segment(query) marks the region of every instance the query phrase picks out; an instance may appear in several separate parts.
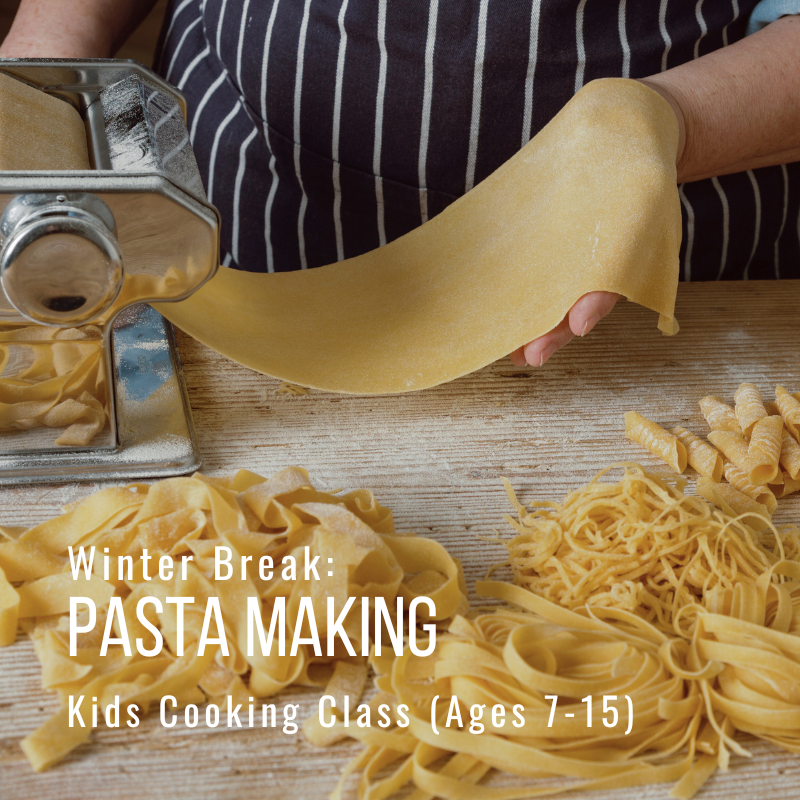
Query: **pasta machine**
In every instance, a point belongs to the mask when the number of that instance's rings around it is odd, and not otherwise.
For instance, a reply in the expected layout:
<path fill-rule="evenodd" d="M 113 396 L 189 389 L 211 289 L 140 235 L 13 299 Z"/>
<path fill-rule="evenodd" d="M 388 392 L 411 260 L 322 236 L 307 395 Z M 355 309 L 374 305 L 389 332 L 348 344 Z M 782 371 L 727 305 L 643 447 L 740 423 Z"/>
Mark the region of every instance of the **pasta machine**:
<path fill-rule="evenodd" d="M 182 300 L 213 276 L 219 262 L 219 214 L 206 198 L 186 127 L 186 104 L 182 94 L 136 62 L 115 60 L 0 60 L 0 72 L 74 105 L 85 123 L 91 169 L 71 171 L 0 171 L 0 417 L 0 484 L 170 476 L 196 470 L 199 458 L 185 386 L 172 328 L 147 302 Z"/>

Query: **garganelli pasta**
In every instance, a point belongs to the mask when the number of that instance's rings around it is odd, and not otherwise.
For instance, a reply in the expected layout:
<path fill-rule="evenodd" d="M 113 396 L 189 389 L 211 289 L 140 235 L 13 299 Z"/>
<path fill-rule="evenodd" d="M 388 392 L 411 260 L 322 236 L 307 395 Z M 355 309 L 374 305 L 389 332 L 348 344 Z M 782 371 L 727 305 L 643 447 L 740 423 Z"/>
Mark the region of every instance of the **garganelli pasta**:
<path fill-rule="evenodd" d="M 783 431 L 780 456 L 780 464 L 786 471 L 790 478 L 797 479 L 800 475 L 800 444 L 792 437 L 788 431 Z"/>
<path fill-rule="evenodd" d="M 671 431 L 686 449 L 688 463 L 696 472 L 717 482 L 721 479 L 723 471 L 723 460 L 721 455 L 714 447 L 681 426 L 677 426 Z"/>
<path fill-rule="evenodd" d="M 753 427 L 758 420 L 768 415 L 763 402 L 762 396 L 758 388 L 753 383 L 742 383 L 734 395 L 735 405 L 735 414 L 745 436 L 750 436 Z"/>
<path fill-rule="evenodd" d="M 782 448 L 783 428 L 783 419 L 779 416 L 769 416 L 758 420 L 753 426 L 748 449 L 747 470 L 750 483 L 754 485 L 762 485 L 774 482 L 780 473 L 779 464 Z"/>
<path fill-rule="evenodd" d="M 741 427 L 737 419 L 734 409 L 730 406 L 714 396 L 707 396 L 700 400 L 701 411 L 711 430 L 718 431 L 729 431 L 741 433 Z"/>
<path fill-rule="evenodd" d="M 716 483 L 705 477 L 701 477 L 697 479 L 696 490 L 697 494 L 732 516 L 750 515 L 757 518 L 761 517 L 768 519 L 770 514 L 767 506 L 738 490 L 728 483 Z M 754 526 L 759 528 L 763 527 L 761 523 L 751 522 Z"/>
<path fill-rule="evenodd" d="M 742 434 L 733 432 L 721 431 L 711 431 L 708 435 L 708 439 L 716 448 L 722 452 L 724 456 L 738 467 L 746 471 L 748 466 L 748 455 L 749 447 L 748 442 Z"/>
<path fill-rule="evenodd" d="M 765 506 L 769 514 L 773 514 L 777 507 L 777 501 L 774 489 L 768 486 L 754 486 L 750 484 L 746 473 L 741 469 L 731 462 L 726 460 L 723 469 L 724 477 L 733 488 L 757 501 Z"/>
<path fill-rule="evenodd" d="M 635 411 L 625 413 L 625 435 L 631 440 L 641 444 L 672 467 L 676 472 L 681 473 L 685 470 L 687 463 L 687 450 L 683 443 L 679 441 L 677 437 Z"/>
<path fill-rule="evenodd" d="M 68 726 L 67 697 L 96 697 L 103 708 L 117 696 L 144 709 L 166 695 L 176 696 L 179 705 L 272 696 L 288 685 L 363 687 L 366 677 L 361 600 L 354 604 L 342 623 L 357 655 L 338 648 L 334 656 L 316 654 L 310 642 L 301 644 L 294 655 L 275 652 L 247 654 L 246 641 L 248 598 L 257 598 L 267 625 L 278 601 L 285 603 L 285 631 L 290 643 L 299 620 L 307 637 L 310 619 L 300 616 L 303 598 L 311 598 L 319 637 L 325 638 L 327 598 L 332 597 L 337 615 L 351 598 L 367 598 L 371 614 L 379 597 L 392 609 L 397 598 L 430 597 L 436 610 L 427 620 L 443 621 L 467 610 L 466 590 L 459 563 L 436 541 L 395 533 L 391 512 L 364 489 L 339 496 L 314 489 L 304 469 L 290 468 L 267 479 L 245 470 L 226 480 L 199 476 L 163 480 L 155 484 L 105 489 L 68 508 L 64 514 L 0 542 L 0 644 L 13 642 L 18 624 L 31 637 L 43 670 L 43 688 L 58 692 L 63 706 L 21 745 L 35 771 L 51 766 L 88 738 L 92 727 Z M 111 598 L 119 596 L 131 642 L 141 636 L 149 648 L 156 641 L 138 617 L 137 605 L 144 596 L 193 598 L 183 612 L 184 655 L 180 655 L 176 609 L 167 603 L 163 611 L 148 616 L 166 642 L 155 657 L 144 657 L 136 647 L 127 656 L 121 644 L 111 644 L 103 656 L 100 638 Z M 107 581 L 98 555 L 90 579 L 74 580 L 66 554 L 69 547 L 93 547 L 100 554 L 107 548 L 110 559 L 130 555 L 137 568 L 121 575 L 113 566 Z M 97 624 L 91 632 L 77 634 L 77 658 L 69 658 L 69 596 L 91 597 L 97 605 Z M 218 598 L 229 653 L 213 643 L 198 655 L 208 598 Z M 298 563 L 320 556 L 319 579 L 308 578 L 300 567 L 294 580 L 282 572 L 280 565 L 289 555 Z M 215 578 L 215 547 L 228 547 L 233 573 L 230 579 Z M 159 574 L 146 579 L 141 558 L 145 548 L 159 566 Z M 265 580 L 253 561 L 269 556 L 275 564 L 274 574 Z M 159 578 L 163 558 L 175 573 L 166 580 Z"/>
<path fill-rule="evenodd" d="M 709 395 L 700 400 L 700 409 L 711 430 L 707 435 L 710 445 L 680 425 L 671 430 L 687 450 L 689 465 L 706 480 L 698 483 L 698 494 L 730 513 L 774 513 L 777 508 L 777 499 L 800 491 L 800 442 L 795 436 L 800 419 L 800 393 L 791 394 L 782 386 L 775 387 L 776 401 L 764 400 L 755 384 L 743 383 L 735 393 L 736 409 L 732 408 L 717 397 Z M 657 449 L 647 444 L 641 431 L 638 438 L 630 436 L 631 421 L 626 413 L 626 435 L 643 444 L 661 459 L 675 468 L 675 454 L 662 442 Z M 648 431 L 662 430 L 654 423 L 647 422 Z M 636 412 L 629 412 L 636 421 L 645 419 Z M 727 484 L 721 482 L 724 476 Z"/>
<path fill-rule="evenodd" d="M 800 442 L 800 399 L 795 395 L 789 394 L 783 386 L 776 386 L 776 399 L 779 410 L 787 429 L 796 440 Z"/>

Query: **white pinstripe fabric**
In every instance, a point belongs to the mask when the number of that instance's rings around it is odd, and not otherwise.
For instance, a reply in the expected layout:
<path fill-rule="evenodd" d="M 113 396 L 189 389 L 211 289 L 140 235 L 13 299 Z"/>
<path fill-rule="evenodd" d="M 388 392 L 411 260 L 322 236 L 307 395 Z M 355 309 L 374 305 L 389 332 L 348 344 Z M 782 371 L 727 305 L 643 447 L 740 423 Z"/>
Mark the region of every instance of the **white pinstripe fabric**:
<path fill-rule="evenodd" d="M 618 13 L 618 27 L 620 42 L 623 53 L 622 78 L 630 78 L 630 70 L 631 52 L 629 43 L 627 38 L 626 27 L 626 0 L 619 0 Z"/>
<path fill-rule="evenodd" d="M 730 229 L 730 209 L 727 197 L 717 177 L 713 177 L 712 183 L 720 199 L 723 211 L 723 233 L 722 250 L 719 271 L 717 276 L 717 280 L 721 280 L 727 261 L 727 256 L 729 243 Z"/>
<path fill-rule="evenodd" d="M 267 267 L 268 272 L 274 272 L 274 257 L 272 241 L 271 218 L 271 213 L 279 183 L 279 178 L 276 167 L 276 159 L 271 146 L 266 104 L 269 55 L 275 20 L 280 0 L 274 0 L 269 17 L 262 56 L 260 88 L 260 101 L 261 117 L 263 125 L 265 142 L 270 153 L 269 167 L 271 175 L 270 188 L 265 206 L 264 221 L 264 233 Z"/>
<path fill-rule="evenodd" d="M 165 78 L 169 80 L 177 59 L 181 51 L 183 45 L 189 34 L 196 26 L 200 24 L 202 20 L 202 16 L 194 20 L 184 31 L 173 54 L 171 61 L 165 74 Z"/>
<path fill-rule="evenodd" d="M 749 280 L 749 270 L 758 247 L 760 238 L 761 224 L 761 196 L 757 180 L 752 170 L 748 170 L 746 173 L 750 181 L 753 190 L 755 202 L 755 208 L 754 235 L 752 249 L 747 263 L 743 273 L 743 280 Z"/>
<path fill-rule="evenodd" d="M 222 0 L 221 8 L 217 26 L 216 37 L 216 52 L 219 56 L 221 53 L 221 41 L 222 29 L 224 22 L 226 9 L 228 0 Z"/>
<path fill-rule="evenodd" d="M 425 64 L 422 113 L 418 163 L 418 179 L 420 199 L 420 215 L 423 223 L 428 220 L 427 161 L 429 142 L 433 87 L 433 60 L 435 49 L 439 4 L 439 0 L 430 0 L 425 55 Z"/>
<path fill-rule="evenodd" d="M 346 13 L 349 0 L 343 0 L 338 17 L 339 41 L 334 96 L 334 112 L 332 142 L 333 175 L 334 195 L 334 220 L 337 254 L 337 260 L 341 261 L 345 258 L 344 251 L 341 212 L 342 197 L 341 190 L 339 145 L 343 81 L 347 42 L 347 34 L 345 26 Z"/>
<path fill-rule="evenodd" d="M 165 36 L 165 40 L 168 39 L 182 11 L 191 4 L 195 0 L 183 0 L 175 10 L 170 20 Z"/>
<path fill-rule="evenodd" d="M 238 87 L 242 88 L 242 79 L 241 75 L 242 65 L 242 54 L 244 41 L 246 30 L 250 0 L 245 0 L 241 17 L 238 41 L 236 63 L 236 82 Z"/>
<path fill-rule="evenodd" d="M 194 70 L 201 61 L 209 55 L 210 51 L 210 47 L 206 46 L 188 65 L 177 85 L 178 90 L 183 89 Z"/>
<path fill-rule="evenodd" d="M 584 39 L 584 10 L 587 0 L 580 0 L 576 13 L 576 20 L 575 24 L 576 30 L 576 39 L 577 65 L 575 79 L 575 90 L 576 94 L 583 86 L 586 61 L 586 55 Z"/>
<path fill-rule="evenodd" d="M 232 233 L 232 255 L 237 264 L 239 263 L 239 244 L 240 222 L 240 203 L 241 189 L 245 173 L 246 165 L 246 152 L 250 144 L 257 134 L 257 129 L 254 127 L 250 134 L 242 143 L 239 150 L 239 158 L 234 187 L 233 212 Z"/>
<path fill-rule="evenodd" d="M 668 58 L 672 45 L 672 41 L 666 26 L 666 12 L 668 0 L 661 0 L 659 10 L 659 28 L 665 47 L 662 55 L 661 70 L 662 72 L 667 70 Z"/>
<path fill-rule="evenodd" d="M 736 21 L 739 17 L 740 13 L 738 2 L 738 0 L 732 0 L 732 6 L 733 16 L 730 22 L 723 27 L 722 35 L 723 45 L 728 47 L 728 29 L 729 25 Z"/>
<path fill-rule="evenodd" d="M 271 2 L 268 21 L 264 0 L 217 0 L 209 5 L 216 17 L 194 17 L 203 0 L 176 0 L 168 30 L 173 38 L 166 46 L 167 74 L 182 88 L 187 85 L 194 110 L 190 127 L 191 142 L 199 141 L 198 161 L 204 171 L 209 195 L 228 217 L 232 237 L 228 249 L 237 264 L 240 250 L 247 261 L 249 215 L 240 216 L 241 194 L 262 191 L 257 202 L 264 202 L 264 233 L 267 269 L 271 271 L 299 259 L 301 268 L 318 264 L 327 247 L 327 259 L 341 258 L 358 251 L 371 224 L 352 229 L 353 243 L 344 241 L 343 212 L 349 212 L 350 195 L 342 197 L 343 169 L 339 155 L 344 143 L 343 109 L 352 91 L 368 86 L 376 104 L 363 133 L 369 165 L 369 126 L 374 122 L 371 158 L 379 244 L 387 242 L 387 228 L 395 231 L 394 213 L 400 211 L 403 225 L 409 224 L 401 187 L 389 196 L 397 208 L 384 205 L 383 165 L 389 163 L 388 136 L 397 119 L 388 103 L 401 74 L 421 111 L 418 149 L 411 145 L 412 171 L 398 186 L 418 184 L 419 220 L 427 221 L 434 187 L 445 197 L 459 194 L 463 188 L 449 186 L 440 165 L 460 156 L 454 152 L 441 161 L 441 121 L 439 104 L 441 48 L 449 44 L 450 29 L 445 23 L 453 9 L 437 0 L 428 0 L 427 14 L 415 27 L 417 38 L 410 49 L 396 52 L 398 30 L 388 20 L 388 0 L 375 0 L 370 14 L 353 0 L 303 0 L 303 5 Z M 496 22 L 507 10 L 506 0 L 472 0 L 472 27 L 456 33 L 462 37 L 472 35 L 475 49 L 461 66 L 466 85 L 461 98 L 453 98 L 451 109 L 459 115 L 459 125 L 469 125 L 468 141 L 461 155 L 464 173 L 463 191 L 469 191 L 484 175 L 484 163 L 490 163 L 498 143 L 489 139 L 489 108 L 509 109 L 510 119 L 521 119 L 521 128 L 511 127 L 515 146 L 524 146 L 542 123 L 543 114 L 554 104 L 550 84 L 542 83 L 556 65 L 575 70 L 574 90 L 605 69 L 603 59 L 616 59 L 617 74 L 630 78 L 634 59 L 650 58 L 652 68 L 674 66 L 676 57 L 698 56 L 721 41 L 727 45 L 730 25 L 750 13 L 753 3 L 748 0 L 731 0 L 729 5 L 693 0 L 687 10 L 663 0 L 645 16 L 640 4 L 616 0 L 616 19 L 608 13 L 600 26 L 601 3 L 593 5 L 586 16 L 586 0 L 574 0 L 567 8 L 568 18 L 558 17 L 565 9 L 537 0 L 513 0 L 518 19 L 530 24 L 514 39 L 515 79 L 498 83 L 494 66 L 499 55 Z M 775 176 L 781 173 L 783 194 L 774 178 L 746 173 L 755 199 L 755 220 L 747 221 L 746 208 L 751 206 L 745 184 L 743 199 L 736 179 L 724 185 L 716 178 L 709 179 L 720 202 L 699 186 L 679 187 L 685 222 L 685 244 L 681 268 L 684 279 L 739 276 L 746 260 L 744 277 L 763 277 L 765 269 L 776 277 L 794 270 L 794 242 L 789 243 L 796 203 L 794 171 L 784 166 L 775 168 Z M 329 230 L 330 243 L 315 232 L 313 240 L 305 224 L 318 190 L 318 179 L 303 147 L 313 147 L 314 130 L 305 128 L 314 99 L 320 99 L 324 107 L 333 100 L 332 163 L 323 180 L 333 182 L 332 211 L 334 224 Z M 291 156 L 287 146 L 286 163 L 281 164 L 271 148 L 277 134 L 267 123 L 267 87 L 273 104 L 280 89 L 288 99 L 291 95 L 291 63 L 295 63 L 291 128 L 293 143 Z M 247 100 L 254 108 L 260 102 L 266 153 L 253 145 L 262 128 L 251 129 L 238 119 L 238 104 L 230 110 L 230 90 L 257 83 L 258 65 L 253 68 L 252 46 L 256 38 L 263 40 L 260 88 Z M 284 220 L 284 202 L 297 214 L 298 248 L 276 238 L 274 254 L 271 220 L 278 203 Z M 311 38 L 312 24 L 338 13 L 338 38 Z M 284 33 L 278 47 L 276 15 L 282 27 L 284 9 L 297 26 L 303 8 L 299 37 L 287 44 Z M 653 30 L 657 25 L 664 49 L 649 31 L 647 43 L 627 37 L 648 21 Z M 751 250 L 734 243 L 734 232 L 755 223 Z M 233 182 L 223 185 L 223 174 L 215 175 L 218 163 L 221 170 L 224 158 L 237 162 Z M 554 20 L 561 22 L 560 61 L 550 60 Z M 359 57 L 373 59 L 359 81 L 351 82 Z M 498 86 L 516 86 L 504 108 L 497 100 Z M 277 72 L 268 83 L 269 62 L 289 65 L 289 77 Z M 262 157 L 262 178 L 251 183 L 248 170 Z M 764 229 L 765 241 L 759 249 L 763 220 L 774 219 L 777 228 Z M 222 74 L 216 57 L 208 57 L 215 46 L 218 52 L 225 45 Z M 570 23 L 574 12 L 575 50 L 569 53 Z M 357 28 L 361 18 L 370 20 L 366 47 L 363 40 L 364 28 Z M 314 70 L 335 60 L 337 65 L 328 75 Z M 354 202 L 365 203 L 365 197 L 358 198 L 357 183 L 353 183 Z M 604 30 L 603 47 L 596 38 L 596 28 Z M 200 37 L 198 26 L 203 30 L 211 48 Z M 299 212 L 297 208 L 297 188 L 301 194 Z M 231 34 L 239 33 L 234 49 Z M 614 41 L 616 22 L 619 50 Z M 800 216 L 796 230 L 800 240 Z M 219 91 L 228 77 L 229 86 Z M 734 28 L 737 39 L 742 30 Z M 330 96 L 319 95 L 330 89 Z"/>
<path fill-rule="evenodd" d="M 194 142 L 200 118 L 204 109 L 215 92 L 224 81 L 228 73 L 224 69 L 209 87 L 195 110 L 190 131 L 190 140 Z"/>
<path fill-rule="evenodd" d="M 485 55 L 486 31 L 489 0 L 481 0 L 479 10 L 478 30 L 473 78 L 472 108 L 465 188 L 465 192 L 470 191 L 474 186 L 480 125 L 483 81 L 483 71 Z"/>
<path fill-rule="evenodd" d="M 684 191 L 684 184 L 679 185 L 679 194 L 681 201 L 685 208 L 687 213 L 687 238 L 684 262 L 684 280 L 691 281 L 692 267 L 691 261 L 694 242 L 695 226 L 695 217 L 694 210 L 687 198 Z"/>
<path fill-rule="evenodd" d="M 208 172 L 208 183 L 207 194 L 209 203 L 213 203 L 213 191 L 214 187 L 216 159 L 219 147 L 219 143 L 222 135 L 227 127 L 237 114 L 241 107 L 241 103 L 238 99 L 232 109 L 219 125 L 216 130 L 211 150 Z"/>
<path fill-rule="evenodd" d="M 379 0 L 378 9 L 378 26 L 377 35 L 380 53 L 379 74 L 376 101 L 375 126 L 373 152 L 373 169 L 377 210 L 377 223 L 380 247 L 386 244 L 385 220 L 385 213 L 381 167 L 384 109 L 387 69 L 386 30 L 387 0 Z"/>
<path fill-rule="evenodd" d="M 784 191 L 783 198 L 783 210 L 781 224 L 774 245 L 774 261 L 775 275 L 776 279 L 780 279 L 780 241 L 782 237 L 786 223 L 788 214 L 789 192 L 789 183 L 787 167 L 784 163 L 781 167 Z"/>
<path fill-rule="evenodd" d="M 702 13 L 702 7 L 704 0 L 698 0 L 695 9 L 695 15 L 701 31 L 700 37 L 696 40 L 694 48 L 694 57 L 696 60 L 699 56 L 699 51 L 700 43 L 707 33 L 707 26 Z"/>
<path fill-rule="evenodd" d="M 531 130 L 533 111 L 533 98 L 535 73 L 538 60 L 538 50 L 539 28 L 541 13 L 541 0 L 531 0 L 531 17 L 529 37 L 529 45 L 528 66 L 526 75 L 522 133 L 521 143 L 523 147 L 530 141 L 532 134 Z"/>
<path fill-rule="evenodd" d="M 305 0 L 298 45 L 293 106 L 294 167 L 296 176 L 302 195 L 298 216 L 297 231 L 301 269 L 306 269 L 308 267 L 305 248 L 305 233 L 304 229 L 305 215 L 308 203 L 308 197 L 302 180 L 301 162 L 300 127 L 304 61 L 310 6 L 312 0 Z"/>

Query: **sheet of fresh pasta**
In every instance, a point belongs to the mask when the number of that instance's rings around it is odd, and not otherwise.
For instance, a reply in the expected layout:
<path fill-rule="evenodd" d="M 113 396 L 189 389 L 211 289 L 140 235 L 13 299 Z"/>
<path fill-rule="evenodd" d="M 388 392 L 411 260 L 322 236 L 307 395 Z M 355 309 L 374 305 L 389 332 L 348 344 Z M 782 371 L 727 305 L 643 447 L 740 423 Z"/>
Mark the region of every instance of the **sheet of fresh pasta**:
<path fill-rule="evenodd" d="M 294 384 L 344 393 L 382 394 L 417 390 L 443 383 L 480 368 L 555 327 L 581 295 L 594 290 L 614 291 L 661 314 L 660 328 L 670 334 L 677 330 L 674 315 L 681 230 L 675 164 L 679 130 L 672 109 L 660 95 L 634 80 L 606 79 L 587 84 L 533 140 L 487 179 L 426 224 L 382 248 L 338 264 L 293 273 L 257 274 L 223 268 L 215 278 L 184 302 L 156 306 L 168 319 L 202 342 L 243 365 Z"/>

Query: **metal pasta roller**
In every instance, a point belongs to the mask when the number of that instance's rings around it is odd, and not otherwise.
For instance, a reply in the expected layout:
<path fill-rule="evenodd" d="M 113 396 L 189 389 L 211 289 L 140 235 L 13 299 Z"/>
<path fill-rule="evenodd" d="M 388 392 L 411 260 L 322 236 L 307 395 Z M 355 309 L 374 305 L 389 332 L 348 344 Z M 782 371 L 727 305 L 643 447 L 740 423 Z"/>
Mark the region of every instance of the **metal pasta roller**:
<path fill-rule="evenodd" d="M 186 127 L 186 105 L 182 94 L 136 62 L 104 60 L 22 60 L 0 60 L 0 72 L 74 105 L 85 123 L 91 171 L 0 171 L 0 484 L 165 476 L 186 473 L 200 464 L 183 376 L 171 326 L 146 301 L 183 300 L 213 276 L 219 262 L 219 214 L 206 198 Z"/>

